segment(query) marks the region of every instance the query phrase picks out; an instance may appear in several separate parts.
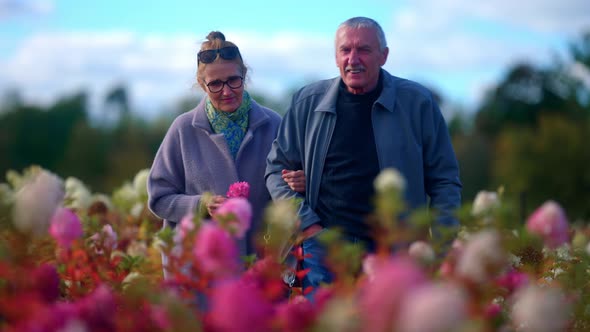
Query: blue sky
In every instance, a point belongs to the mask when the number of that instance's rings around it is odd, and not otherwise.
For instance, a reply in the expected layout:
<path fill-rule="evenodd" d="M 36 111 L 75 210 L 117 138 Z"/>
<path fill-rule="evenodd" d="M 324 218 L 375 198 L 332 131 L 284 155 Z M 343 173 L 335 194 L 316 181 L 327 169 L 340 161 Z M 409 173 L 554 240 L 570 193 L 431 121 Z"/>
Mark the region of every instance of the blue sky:
<path fill-rule="evenodd" d="M 250 70 L 248 89 L 277 97 L 310 81 L 339 75 L 334 61 L 333 40 L 336 27 L 351 16 L 368 16 L 378 21 L 385 31 L 390 53 L 385 69 L 396 75 L 416 80 L 439 91 L 448 102 L 468 109 L 477 104 L 484 92 L 497 82 L 511 64 L 525 60 L 538 65 L 549 63 L 556 54 L 563 56 L 568 44 L 590 29 L 590 0 L 492 0 L 485 2 L 466 0 L 410 1 L 378 0 L 346 1 L 319 0 L 277 1 L 256 0 L 242 1 L 197 1 L 171 0 L 167 1 L 105 0 L 91 2 L 66 0 L 0 0 L 0 93 L 16 87 L 29 102 L 50 103 L 60 96 L 87 88 L 96 106 L 110 87 L 121 82 L 128 87 L 134 108 L 143 110 L 146 117 L 167 110 L 181 97 L 202 92 L 194 87 L 195 55 L 201 42 L 210 30 L 219 30 L 238 45 Z"/>

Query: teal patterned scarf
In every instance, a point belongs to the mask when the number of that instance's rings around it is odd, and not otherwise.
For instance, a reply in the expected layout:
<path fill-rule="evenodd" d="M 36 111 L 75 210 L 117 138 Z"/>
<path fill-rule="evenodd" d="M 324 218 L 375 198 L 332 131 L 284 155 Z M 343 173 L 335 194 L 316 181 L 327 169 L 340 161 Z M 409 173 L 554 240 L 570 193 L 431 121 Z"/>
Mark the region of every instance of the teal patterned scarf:
<path fill-rule="evenodd" d="M 251 105 L 251 99 L 248 93 L 244 90 L 242 102 L 238 109 L 232 113 L 219 111 L 215 109 L 208 97 L 206 103 L 206 114 L 215 134 L 223 134 L 233 158 L 235 160 L 248 126 L 248 116 Z"/>

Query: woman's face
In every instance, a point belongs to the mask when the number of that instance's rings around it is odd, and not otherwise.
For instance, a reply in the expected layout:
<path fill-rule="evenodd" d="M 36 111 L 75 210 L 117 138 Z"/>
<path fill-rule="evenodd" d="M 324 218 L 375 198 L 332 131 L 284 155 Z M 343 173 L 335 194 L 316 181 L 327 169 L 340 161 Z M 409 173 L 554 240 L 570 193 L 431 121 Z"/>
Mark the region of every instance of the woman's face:
<path fill-rule="evenodd" d="M 225 112 L 235 112 L 240 105 L 241 106 L 244 88 L 243 82 L 238 88 L 231 88 L 228 83 L 222 84 L 222 88 L 221 91 L 215 92 L 211 92 L 207 85 L 208 83 L 212 88 L 221 83 L 229 81 L 231 85 L 236 86 L 236 82 L 241 82 L 237 78 L 243 76 L 239 64 L 232 62 L 224 62 L 223 60 L 219 62 L 214 62 L 206 65 L 203 72 L 204 88 L 212 104 L 217 110 Z"/>

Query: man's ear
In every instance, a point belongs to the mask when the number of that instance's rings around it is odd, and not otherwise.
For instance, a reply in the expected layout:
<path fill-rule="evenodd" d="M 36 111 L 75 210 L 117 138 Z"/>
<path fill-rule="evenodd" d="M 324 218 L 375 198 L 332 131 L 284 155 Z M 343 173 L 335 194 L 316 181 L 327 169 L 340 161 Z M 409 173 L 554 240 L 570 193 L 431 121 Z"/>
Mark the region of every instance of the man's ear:
<path fill-rule="evenodd" d="M 381 66 L 382 66 L 386 63 L 388 56 L 389 52 L 389 48 L 387 47 L 383 50 L 382 55 L 382 59 L 380 65 Z"/>

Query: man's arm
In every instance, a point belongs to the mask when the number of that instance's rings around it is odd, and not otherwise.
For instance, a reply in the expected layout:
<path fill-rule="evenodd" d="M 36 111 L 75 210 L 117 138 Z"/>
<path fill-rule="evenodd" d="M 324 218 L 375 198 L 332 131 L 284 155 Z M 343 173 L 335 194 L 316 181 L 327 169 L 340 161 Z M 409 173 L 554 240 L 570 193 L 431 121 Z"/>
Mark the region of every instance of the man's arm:
<path fill-rule="evenodd" d="M 300 228 L 304 229 L 320 221 L 319 217 L 310 207 L 305 196 L 292 190 L 282 177 L 282 170 L 294 170 L 303 169 L 306 174 L 306 189 L 309 188 L 308 182 L 310 177 L 307 173 L 310 169 L 303 166 L 312 161 L 304 161 L 305 126 L 303 125 L 304 121 L 298 121 L 296 112 L 291 107 L 283 119 L 279 128 L 277 136 L 272 145 L 267 160 L 267 164 L 265 178 L 267 187 L 273 200 L 277 200 L 298 198 L 302 201 L 300 206 L 299 213 L 301 220 L 301 224 Z"/>
<path fill-rule="evenodd" d="M 440 214 L 437 220 L 439 224 L 449 226 L 454 225 L 458 225 L 458 221 L 453 215 L 454 210 L 460 207 L 462 186 L 459 175 L 459 166 L 452 146 L 451 141 L 445 121 L 439 108 L 436 103 L 432 101 L 432 109 L 424 119 L 423 136 L 425 179 L 426 192 L 430 198 L 430 206 Z"/>

